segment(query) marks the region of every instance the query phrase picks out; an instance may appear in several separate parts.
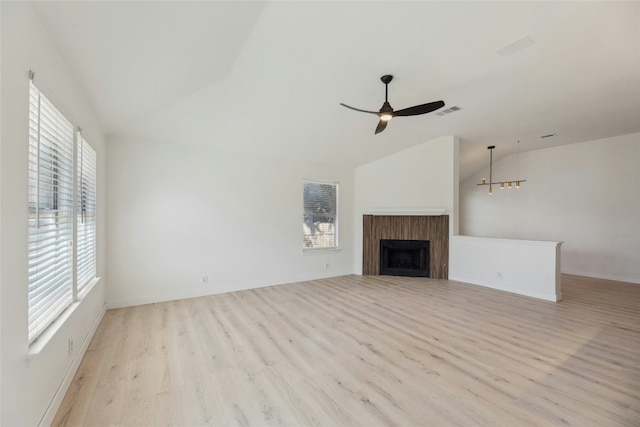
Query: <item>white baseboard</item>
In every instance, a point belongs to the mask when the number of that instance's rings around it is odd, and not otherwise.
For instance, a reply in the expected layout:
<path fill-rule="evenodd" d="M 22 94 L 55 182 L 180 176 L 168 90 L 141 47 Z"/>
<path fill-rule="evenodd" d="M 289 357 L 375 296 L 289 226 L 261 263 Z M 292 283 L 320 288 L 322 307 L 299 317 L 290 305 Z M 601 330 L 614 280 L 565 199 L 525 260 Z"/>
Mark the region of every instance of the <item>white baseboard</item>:
<path fill-rule="evenodd" d="M 554 302 L 561 300 L 562 296 L 553 294 L 534 292 L 532 292 L 515 288 L 510 286 L 487 282 L 479 280 L 475 280 L 463 277 L 449 275 L 449 280 L 479 286 L 490 288 L 511 293 Z"/>
<path fill-rule="evenodd" d="M 84 356 L 92 339 L 106 312 L 107 306 L 106 301 L 96 316 L 90 329 L 84 338 L 80 347 L 66 373 L 51 402 L 39 424 L 39 426 L 49 426 L 52 424 L 55 417 Z"/>
<path fill-rule="evenodd" d="M 571 271 L 564 271 L 563 269 L 562 273 L 571 275 L 601 279 L 634 284 L 640 284 L 640 278 L 635 278 L 623 276 L 619 276 L 606 274 L 602 274 L 590 272 L 586 272 L 582 271 L 581 272 Z"/>
<path fill-rule="evenodd" d="M 262 288 L 287 284 L 341 276 L 354 274 L 351 272 L 342 273 L 336 272 L 331 274 L 321 274 L 311 277 L 306 275 L 297 277 L 287 277 L 275 278 L 264 280 L 227 284 L 219 284 L 206 286 L 202 286 L 198 289 L 191 289 L 179 292 L 175 292 L 153 295 L 114 299 L 107 298 L 107 309 L 112 309 L 159 303 L 220 294 L 231 292 Z"/>
<path fill-rule="evenodd" d="M 144 296 L 120 299 L 107 302 L 108 309 L 112 309 L 142 305 L 159 303 L 213 295 L 231 292 L 271 286 L 275 284 L 268 284 L 246 284 L 238 286 L 225 286 L 207 287 L 201 290 L 169 293 L 151 296 Z"/>

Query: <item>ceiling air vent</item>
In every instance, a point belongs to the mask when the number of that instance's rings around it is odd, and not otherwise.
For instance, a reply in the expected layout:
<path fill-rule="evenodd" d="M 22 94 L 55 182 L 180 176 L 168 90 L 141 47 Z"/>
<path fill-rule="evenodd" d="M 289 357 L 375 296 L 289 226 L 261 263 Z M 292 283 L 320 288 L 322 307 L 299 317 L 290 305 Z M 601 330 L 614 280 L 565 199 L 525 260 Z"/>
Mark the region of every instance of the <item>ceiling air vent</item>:
<path fill-rule="evenodd" d="M 461 110 L 461 107 L 457 106 L 453 106 L 446 109 L 436 112 L 436 115 L 440 116 L 444 116 L 451 113 Z"/>
<path fill-rule="evenodd" d="M 549 138 L 557 136 L 557 134 L 553 133 L 549 133 L 551 134 L 542 135 L 540 138 L 542 139 Z"/>
<path fill-rule="evenodd" d="M 534 44 L 534 40 L 527 35 L 526 35 L 508 44 L 497 49 L 496 53 L 504 57 L 506 57 L 531 46 Z"/>

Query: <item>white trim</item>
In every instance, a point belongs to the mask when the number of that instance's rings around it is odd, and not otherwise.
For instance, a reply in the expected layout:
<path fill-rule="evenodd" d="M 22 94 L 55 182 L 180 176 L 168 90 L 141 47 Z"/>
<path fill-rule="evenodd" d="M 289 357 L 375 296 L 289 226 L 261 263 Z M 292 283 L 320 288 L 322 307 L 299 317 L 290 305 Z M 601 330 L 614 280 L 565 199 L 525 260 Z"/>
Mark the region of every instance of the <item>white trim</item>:
<path fill-rule="evenodd" d="M 351 274 L 330 274 L 325 270 L 324 274 L 320 273 L 314 276 L 302 275 L 297 277 L 277 278 L 239 283 L 221 283 L 216 281 L 216 279 L 210 276 L 208 285 L 202 285 L 200 288 L 171 293 L 163 295 L 148 295 L 107 301 L 107 308 L 112 309 L 142 305 L 160 303 L 200 297 L 261 288 L 284 285 L 294 283 L 304 282 L 332 277 L 347 276 Z"/>
<path fill-rule="evenodd" d="M 69 319 L 82 303 L 84 299 L 100 280 L 100 277 L 95 277 L 85 289 L 82 295 L 82 298 L 74 302 L 55 320 L 29 345 L 26 356 L 26 360 L 30 360 L 42 352 L 42 351 L 57 333 L 65 324 L 68 318 Z"/>
<path fill-rule="evenodd" d="M 302 255 L 312 255 L 325 253 L 330 252 L 338 252 L 342 251 L 342 248 L 338 247 L 332 247 L 330 248 L 303 248 L 302 251 Z"/>
<path fill-rule="evenodd" d="M 102 278 L 100 277 L 94 277 L 94 278 L 90 280 L 88 284 L 83 288 L 82 292 L 80 292 L 78 296 L 80 301 L 86 297 L 100 280 Z"/>
<path fill-rule="evenodd" d="M 65 324 L 66 322 L 78 308 L 82 301 L 75 301 L 63 311 L 63 313 L 46 328 L 28 347 L 26 358 L 28 360 L 32 359 L 42 352 L 42 351 L 57 333 Z"/>
<path fill-rule="evenodd" d="M 563 270 L 561 274 L 565 274 L 579 276 L 590 278 L 594 278 L 607 280 L 619 282 L 627 283 L 635 285 L 640 285 L 640 281 L 636 278 L 631 277 L 610 275 L 591 272 L 579 271 L 581 272 Z"/>
<path fill-rule="evenodd" d="M 106 302 L 108 309 L 113 309 L 174 301 L 221 294 L 238 291 L 254 289 L 279 285 L 272 283 L 251 283 L 240 285 L 223 285 L 219 286 L 215 284 L 211 285 L 204 285 L 198 290 L 191 290 L 180 292 L 176 292 L 164 295 L 150 295 L 135 297 L 120 299 Z M 213 282 L 211 276 L 209 284 Z"/>
<path fill-rule="evenodd" d="M 369 210 L 368 214 L 375 215 L 387 215 L 410 216 L 437 216 L 445 214 L 447 208 L 374 208 Z"/>
<path fill-rule="evenodd" d="M 530 246 L 557 247 L 562 245 L 563 241 L 548 241 L 526 240 L 509 239 L 497 238 L 477 237 L 461 235 L 456 235 L 451 238 L 457 240 L 465 240 L 475 242 L 483 242 L 505 244 L 521 246 L 525 245 Z"/>
<path fill-rule="evenodd" d="M 303 182 L 317 183 L 322 184 L 327 184 L 334 185 L 338 186 L 340 183 L 339 181 L 331 180 L 325 180 L 309 178 L 303 178 Z"/>

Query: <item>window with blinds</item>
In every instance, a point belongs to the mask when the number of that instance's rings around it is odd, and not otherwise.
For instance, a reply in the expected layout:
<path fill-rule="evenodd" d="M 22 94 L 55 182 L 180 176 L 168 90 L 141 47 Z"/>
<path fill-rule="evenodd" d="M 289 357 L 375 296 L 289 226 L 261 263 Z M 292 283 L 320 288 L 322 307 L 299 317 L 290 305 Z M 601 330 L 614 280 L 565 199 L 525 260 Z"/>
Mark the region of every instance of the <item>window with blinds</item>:
<path fill-rule="evenodd" d="M 338 183 L 323 182 L 317 181 L 309 181 L 305 180 L 303 183 L 303 250 L 322 249 L 336 249 L 338 244 L 337 233 L 337 224 L 338 204 L 337 200 L 338 192 Z"/>
<path fill-rule="evenodd" d="M 87 142 L 82 135 L 78 133 L 77 144 L 77 187 L 76 240 L 76 280 L 78 296 L 83 296 L 92 280 L 96 277 L 96 170 L 97 156 L 96 152 Z"/>
<path fill-rule="evenodd" d="M 31 82 L 30 89 L 29 133 L 28 250 L 28 338 L 30 344 L 75 301 L 84 296 L 96 277 L 96 227 L 97 153 L 79 132 L 75 133 L 74 127 Z"/>
<path fill-rule="evenodd" d="M 74 160 L 74 127 L 32 83 L 30 89 L 29 142 L 28 253 L 28 334 L 30 343 L 73 302 L 73 244 L 74 199 L 73 194 Z"/>

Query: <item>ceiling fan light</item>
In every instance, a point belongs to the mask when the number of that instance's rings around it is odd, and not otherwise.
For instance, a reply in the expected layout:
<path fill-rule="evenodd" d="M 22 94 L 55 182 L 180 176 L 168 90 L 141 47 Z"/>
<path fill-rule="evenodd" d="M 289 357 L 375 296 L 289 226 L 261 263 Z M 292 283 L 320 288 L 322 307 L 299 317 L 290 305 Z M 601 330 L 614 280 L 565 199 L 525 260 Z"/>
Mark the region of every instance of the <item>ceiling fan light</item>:
<path fill-rule="evenodd" d="M 381 114 L 380 116 L 380 120 L 385 121 L 389 121 L 391 120 L 393 116 L 390 114 Z"/>

